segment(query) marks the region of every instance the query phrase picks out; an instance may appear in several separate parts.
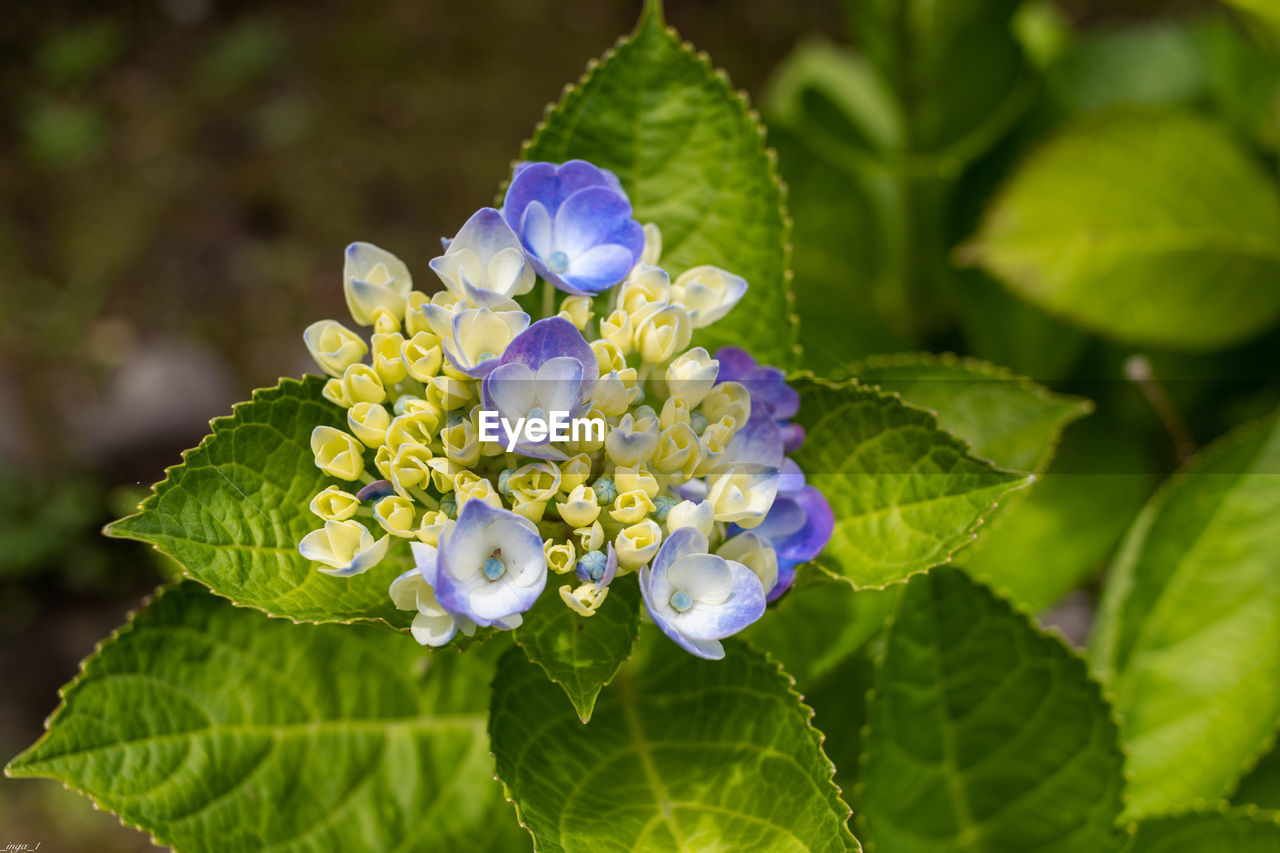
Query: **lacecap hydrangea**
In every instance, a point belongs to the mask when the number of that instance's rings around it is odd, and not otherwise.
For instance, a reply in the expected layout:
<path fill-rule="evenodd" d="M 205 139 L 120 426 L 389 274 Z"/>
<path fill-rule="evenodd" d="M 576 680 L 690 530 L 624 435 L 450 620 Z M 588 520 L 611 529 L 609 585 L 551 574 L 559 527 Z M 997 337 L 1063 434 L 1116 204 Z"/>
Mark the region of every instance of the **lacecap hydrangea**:
<path fill-rule="evenodd" d="M 303 334 L 307 348 L 329 378 L 323 396 L 347 410 L 347 430 L 318 426 L 310 437 L 317 467 L 338 482 L 315 495 L 310 508 L 323 524 L 300 541 L 299 550 L 323 572 L 346 577 L 375 567 L 401 539 L 411 550 L 415 567 L 395 580 L 389 592 L 396 607 L 415 612 L 411 631 L 418 642 L 436 647 L 481 628 L 514 629 L 542 595 L 549 593 L 586 618 L 598 611 L 614 583 L 638 582 L 648 615 L 670 639 L 701 658 L 722 658 L 721 640 L 747 627 L 791 585 L 798 565 L 817 556 L 832 534 L 831 508 L 788 456 L 805 437 L 794 422 L 800 399 L 778 368 L 758 365 L 746 350 L 727 346 L 714 354 L 690 345 L 694 332 L 726 316 L 748 289 L 744 278 L 711 265 L 692 267 L 673 279 L 662 267 L 660 229 L 636 222 L 628 197 L 614 173 L 577 161 L 518 164 L 501 209 L 483 208 L 474 214 L 429 266 L 444 288 L 430 295 L 415 289 L 407 265 L 373 244 L 354 243 L 345 250 L 344 290 L 353 323 L 372 329 L 367 337 L 334 320 L 316 322 Z M 599 427 L 563 434 L 532 426 L 556 414 Z M 536 321 L 515 299 L 527 295 L 543 305 Z"/>

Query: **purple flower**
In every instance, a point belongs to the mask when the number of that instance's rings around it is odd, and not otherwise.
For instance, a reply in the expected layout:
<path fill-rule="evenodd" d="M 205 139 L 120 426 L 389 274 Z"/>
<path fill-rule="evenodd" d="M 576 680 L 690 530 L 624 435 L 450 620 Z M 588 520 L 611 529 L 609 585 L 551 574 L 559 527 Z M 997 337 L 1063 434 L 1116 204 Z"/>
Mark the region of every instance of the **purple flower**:
<path fill-rule="evenodd" d="M 483 380 L 481 390 L 483 408 L 497 413 L 514 426 L 520 418 L 547 418 L 551 412 L 568 412 L 568 418 L 579 417 L 585 410 L 588 397 L 598 378 L 599 370 L 594 353 L 581 334 L 568 320 L 558 317 L 537 321 L 512 340 L 495 366 Z M 522 437 L 515 449 L 520 453 L 537 458 L 563 460 L 568 456 L 545 440 L 531 444 Z"/>
<path fill-rule="evenodd" d="M 694 655 L 709 659 L 722 659 L 724 654 L 720 640 L 736 633 L 761 617 L 766 605 L 764 590 L 757 575 L 741 563 L 708 553 L 708 538 L 694 528 L 681 528 L 670 534 L 662 544 L 651 566 L 639 569 L 639 584 L 647 610 L 658 626 L 668 637 Z"/>
<path fill-rule="evenodd" d="M 440 535 L 434 589 L 439 604 L 450 613 L 464 616 L 481 627 L 516 628 L 522 621 L 522 613 L 531 608 L 546 586 L 547 565 L 542 540 L 534 523 L 509 510 L 491 507 L 482 500 L 474 499 L 464 502 L 456 523 L 447 527 Z"/>
<path fill-rule="evenodd" d="M 632 207 L 615 174 L 581 160 L 572 160 L 559 165 L 543 162 L 517 164 L 502 206 L 502 215 L 518 236 L 536 273 L 559 289 L 573 295 L 593 295 L 621 282 L 640 259 L 645 243 L 643 227 L 632 218 Z"/>

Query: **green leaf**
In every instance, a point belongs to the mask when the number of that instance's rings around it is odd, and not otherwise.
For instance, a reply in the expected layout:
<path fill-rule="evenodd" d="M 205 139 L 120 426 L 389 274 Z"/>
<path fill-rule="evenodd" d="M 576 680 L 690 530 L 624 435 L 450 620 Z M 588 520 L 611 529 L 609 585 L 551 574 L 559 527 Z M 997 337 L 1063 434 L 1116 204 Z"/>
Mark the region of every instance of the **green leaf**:
<path fill-rule="evenodd" d="M 836 519 L 832 540 L 816 563 L 829 572 L 858 586 L 883 586 L 947 561 L 958 548 L 970 541 L 976 528 L 1006 492 L 1030 482 L 1027 475 L 1001 469 L 971 455 L 964 441 L 938 428 L 934 415 L 879 391 L 854 384 L 832 384 L 812 378 L 797 383 L 801 396 L 800 417 L 809 437 L 794 456 L 808 478 L 830 502 Z"/>
<path fill-rule="evenodd" d="M 529 660 L 539 665 L 550 679 L 562 687 L 584 723 L 590 720 L 599 693 L 613 678 L 629 655 L 638 632 L 640 621 L 638 584 L 621 582 L 610 587 L 605 601 L 592 617 L 583 617 L 570 610 L 553 590 L 549 589 L 529 612 L 525 613 L 523 623 L 514 632 L 515 642 L 523 648 Z"/>
<path fill-rule="evenodd" d="M 969 441 L 973 454 L 1009 469 L 1038 472 L 1048 465 L 1065 427 L 1092 411 L 1092 404 L 1083 398 L 1061 395 L 989 363 L 976 360 L 922 353 L 869 358 L 850 367 L 850 372 L 862 383 L 900 394 L 908 403 L 933 411 L 940 427 Z"/>
<path fill-rule="evenodd" d="M 1207 70 L 1189 30 L 1165 20 L 1087 34 L 1048 70 L 1048 87 L 1070 112 L 1087 112 L 1122 104 L 1150 106 L 1186 104 L 1202 96 L 1207 84 Z"/>
<path fill-rule="evenodd" d="M 1219 441 L 1167 481 L 1138 516 L 1114 565 L 1094 633 L 1094 666 L 1113 691 L 1129 757 L 1129 816 L 1140 817 L 1192 807 L 1199 801 L 1221 798 L 1269 741 L 1280 719 L 1280 683 L 1273 675 L 1280 667 L 1280 551 L 1280 431 L 1273 415 Z"/>
<path fill-rule="evenodd" d="M 302 381 L 284 379 L 276 387 L 256 391 L 250 401 L 236 405 L 232 415 L 214 420 L 212 434 L 184 457 L 141 505 L 138 513 L 109 525 L 107 534 L 147 542 L 182 565 L 188 576 L 236 603 L 300 622 L 373 621 L 404 628 L 413 615 L 394 608 L 387 593 L 391 582 L 404 568 L 405 558 L 395 553 L 364 575 L 341 579 L 320 572 L 298 552 L 298 541 L 322 523 L 308 510 L 312 496 L 333 481 L 315 467 L 309 435 L 317 425 L 345 427 L 344 412 L 321 396 L 323 380 L 309 376 Z"/>
<path fill-rule="evenodd" d="M 1021 113 L 1036 82 L 1012 29 L 1012 18 L 1021 0 L 951 0 L 942 4 L 925 0 L 848 0 L 849 19 L 856 38 L 896 95 L 902 115 L 904 147 L 916 155 L 955 161 L 954 169 L 987 148 Z"/>
<path fill-rule="evenodd" d="M 979 263 L 1024 298 L 1093 331 L 1127 343 L 1204 351 L 1241 341 L 1272 325 L 1280 312 L 1280 199 L 1270 178 L 1218 127 L 1188 113 L 1120 110 L 1078 120 L 1027 160 L 989 209 L 978 235 L 962 256 Z"/>
<path fill-rule="evenodd" d="M 829 673 L 861 649 L 880 632 L 895 607 L 900 587 L 854 589 L 847 583 L 817 572 L 802 571 L 795 585 L 759 620 L 747 628 L 742 637 L 778 660 L 806 694 L 811 685 L 828 677 Z"/>
<path fill-rule="evenodd" d="M 489 850 L 505 852 L 523 847 L 519 829 L 494 782 L 485 729 L 486 703 L 493 662 L 482 651 L 426 658 L 410 638 L 364 626 L 297 626 L 231 605 L 188 581 L 159 595 L 85 661 L 82 673 L 63 690 L 63 703 L 50 719 L 46 735 L 6 767 L 7 775 L 58 779 L 164 844 L 187 850 Z"/>
<path fill-rule="evenodd" d="M 871 706 L 865 765 L 859 791 L 861 819 L 875 848 L 896 853 L 962 851 L 1041 851 L 1095 853 L 1120 850 L 1127 839 L 1114 825 L 1120 810 L 1124 780 L 1116 727 L 1098 685 L 1088 677 L 1084 662 L 1053 637 L 1043 634 L 1004 601 L 957 570 L 943 568 L 910 580 L 890 631 Z"/>
<path fill-rule="evenodd" d="M 740 642 L 726 642 L 726 659 L 712 662 L 692 657 L 652 629 L 647 629 L 637 654 L 600 699 L 593 722 L 584 726 L 566 705 L 558 689 L 517 651 L 503 657 L 495 680 L 490 729 L 499 775 L 539 851 L 759 851 L 844 851 L 860 849 L 846 825 L 849 812 L 832 780 L 832 766 L 820 749 L 820 734 L 809 725 L 809 712 L 779 666 Z"/>
<path fill-rule="evenodd" d="M 1143 469 L 1145 446 L 1111 422 L 1088 420 L 1068 430 L 1049 470 L 1030 488 L 1012 497 L 999 515 L 981 529 L 975 542 L 958 557 L 966 572 L 1033 611 L 1043 610 L 1102 568 L 1148 495 L 1152 478 Z"/>
<path fill-rule="evenodd" d="M 1280 853 L 1280 824 L 1274 814 L 1267 816 L 1228 812 L 1224 813 L 1192 814 L 1156 819 L 1138 824 L 1133 844 L 1125 853 L 1238 853 Z"/>
<path fill-rule="evenodd" d="M 1248 772 L 1241 780 L 1231 798 L 1232 803 L 1240 805 L 1254 805 L 1271 810 L 1280 810 L 1280 749 L 1276 748 L 1273 742 L 1271 747 Z"/>
<path fill-rule="evenodd" d="M 772 153 L 764 147 L 762 126 L 742 95 L 733 90 L 727 78 L 665 26 L 659 2 L 649 2 L 634 34 L 620 42 L 551 108 L 522 153 L 522 159 L 561 162 L 578 157 L 615 172 L 628 192 L 638 221 L 658 223 L 663 235 L 662 266 L 675 275 L 695 265 L 713 264 L 745 277 L 750 285 L 745 297 L 726 318 L 694 335 L 694 343 L 711 349 L 748 340 L 758 360 L 787 367 L 797 362 L 797 331 L 790 289 L 788 222 Z"/>

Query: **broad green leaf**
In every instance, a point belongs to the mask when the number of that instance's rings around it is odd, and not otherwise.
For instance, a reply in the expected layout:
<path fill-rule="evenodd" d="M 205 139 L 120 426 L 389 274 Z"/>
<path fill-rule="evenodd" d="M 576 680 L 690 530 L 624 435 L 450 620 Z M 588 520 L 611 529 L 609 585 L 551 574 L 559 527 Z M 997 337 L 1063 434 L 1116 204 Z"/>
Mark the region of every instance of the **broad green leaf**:
<path fill-rule="evenodd" d="M 798 382 L 801 396 L 800 418 L 809 437 L 794 455 L 810 482 L 822 491 L 835 512 L 833 539 L 815 563 L 857 587 L 883 586 L 947 561 L 957 549 L 972 539 L 974 530 L 1007 492 L 1028 482 L 1029 476 L 1001 469 L 971 455 L 964 441 L 938 428 L 934 415 L 874 389 L 853 384 L 833 384 L 810 378 Z"/>
<path fill-rule="evenodd" d="M 758 360 L 787 367 L 797 361 L 797 332 L 790 290 L 788 227 L 782 186 L 777 176 L 773 155 L 764 146 L 762 126 L 742 95 L 734 91 L 726 77 L 664 25 L 659 1 L 650 0 L 634 34 L 620 42 L 551 108 L 522 153 L 522 160 L 562 161 L 578 157 L 615 171 L 630 196 L 637 220 L 659 224 L 664 238 L 661 265 L 675 275 L 695 265 L 712 264 L 742 275 L 750 283 L 746 296 L 725 319 L 699 332 L 693 341 L 710 349 L 747 340 Z"/>
<path fill-rule="evenodd" d="M 189 581 L 160 594 L 84 662 L 82 673 L 63 690 L 63 703 L 49 720 L 47 734 L 5 768 L 9 776 L 57 778 L 163 844 L 185 850 L 470 850 L 514 851 L 524 846 L 519 828 L 494 781 L 485 728 L 488 685 L 494 668 L 488 650 L 426 658 L 411 638 L 365 626 L 296 626 L 226 602 Z"/>
<path fill-rule="evenodd" d="M 1088 420 L 1068 430 L 1048 472 L 1038 476 L 1034 486 L 1012 497 L 1000 514 L 980 530 L 976 541 L 956 558 L 969 574 L 1035 612 L 1050 605 L 1102 568 L 1148 495 L 1152 477 L 1143 471 L 1143 445 L 1111 422 Z"/>
<path fill-rule="evenodd" d="M 1116 827 L 1124 781 L 1117 729 L 1099 686 L 1089 678 L 1084 662 L 1054 637 L 1043 634 L 1010 605 L 957 570 L 944 567 L 911 579 L 900 601 L 876 682 L 859 795 L 861 818 L 874 849 L 897 852 L 993 851 L 1105 853 L 1123 848 L 1126 838 Z"/>
<path fill-rule="evenodd" d="M 1160 106 L 1189 103 L 1203 94 L 1207 83 L 1207 72 L 1190 30 L 1167 21 L 1156 21 L 1134 26 L 1087 34 L 1047 70 L 1047 82 L 1051 91 L 1069 112 L 1086 112 L 1118 105 Z"/>
<path fill-rule="evenodd" d="M 1274 416 L 1222 439 L 1166 482 L 1133 524 L 1109 577 L 1093 640 L 1095 669 L 1110 685 L 1121 720 L 1129 761 L 1129 815 L 1136 818 L 1195 806 L 1198 801 L 1222 798 L 1269 740 L 1280 719 L 1280 574 L 1275 571 L 1280 551 L 1280 431 Z"/>
<path fill-rule="evenodd" d="M 814 726 L 824 733 L 823 750 L 836 766 L 835 782 L 839 788 L 850 795 L 857 790 L 860 780 L 870 699 L 876 676 L 877 657 L 882 651 L 882 643 L 869 643 L 845 658 L 809 686 L 801 688 L 805 702 L 814 709 Z"/>
<path fill-rule="evenodd" d="M 1034 76 L 1013 33 L 1012 20 L 1021 0 L 846 0 L 854 36 L 897 97 L 902 119 L 903 147 L 916 156 L 945 161 L 954 169 L 986 149 L 1019 116 L 1034 88 Z"/>
<path fill-rule="evenodd" d="M 1125 853 L 1280 853 L 1280 826 L 1275 815 L 1257 815 L 1227 812 L 1223 813 L 1191 814 L 1155 819 L 1138 824 L 1133 844 Z"/>
<path fill-rule="evenodd" d="M 568 608 L 554 590 L 549 588 L 534 607 L 524 615 L 523 623 L 514 633 L 515 642 L 523 648 L 529 660 L 539 665 L 550 679 L 562 687 L 584 723 L 590 720 L 597 697 L 603 687 L 610 682 L 629 655 L 639 629 L 639 588 L 635 583 L 621 582 L 611 586 L 604 602 L 592 617 L 582 617 Z"/>
<path fill-rule="evenodd" d="M 795 585 L 763 617 L 744 631 L 743 637 L 778 660 L 797 683 L 802 692 L 861 649 L 880 632 L 895 606 L 900 587 L 854 589 L 847 583 L 818 572 L 801 569 L 801 574 Z"/>
<path fill-rule="evenodd" d="M 1242 779 L 1231 797 L 1232 803 L 1240 805 L 1254 805 L 1271 810 L 1280 810 L 1280 750 L 1273 746 Z"/>
<path fill-rule="evenodd" d="M 321 396 L 323 380 L 309 376 L 302 381 L 283 379 L 277 387 L 256 391 L 250 401 L 236 405 L 231 415 L 214 420 L 212 434 L 184 457 L 141 505 L 138 513 L 109 525 L 107 534 L 147 542 L 182 564 L 188 576 L 235 603 L 301 622 L 375 621 L 405 628 L 413 615 L 395 609 L 387 593 L 391 582 L 403 569 L 406 558 L 393 549 L 392 556 L 363 575 L 343 579 L 321 573 L 297 551 L 301 537 L 323 523 L 308 510 L 313 495 L 334 481 L 315 468 L 309 435 L 318 424 L 344 428 L 344 412 Z"/>
<path fill-rule="evenodd" d="M 859 849 L 846 824 L 849 812 L 832 780 L 832 765 L 820 749 L 820 734 L 809 725 L 809 712 L 779 666 L 741 642 L 728 642 L 724 661 L 705 661 L 691 656 L 652 629 L 645 630 L 638 652 L 599 700 L 593 720 L 584 726 L 564 701 L 561 691 L 518 652 L 508 653 L 498 666 L 489 726 L 499 773 L 523 823 L 543 853 L 625 851 L 846 851 Z"/>
<path fill-rule="evenodd" d="M 1079 120 L 1028 158 L 995 201 L 964 257 L 981 264 L 1019 295 L 1090 330 L 1127 343 L 1193 350 L 1215 349 L 1246 339 L 1271 325 L 1280 314 L 1280 201 L 1272 180 L 1218 127 L 1189 113 L 1119 110 Z"/>
<path fill-rule="evenodd" d="M 1277 44 L 1280 44 L 1280 10 L 1272 0 L 1222 0 L 1226 4 L 1235 8 L 1267 29 Z"/>
<path fill-rule="evenodd" d="M 869 358 L 850 367 L 850 372 L 862 383 L 900 394 L 908 403 L 933 411 L 940 427 L 970 442 L 972 454 L 1009 469 L 1038 472 L 1047 466 L 1067 425 L 1092 412 L 1092 404 L 1083 398 L 1055 394 L 1025 378 L 982 361 L 923 353 Z"/>

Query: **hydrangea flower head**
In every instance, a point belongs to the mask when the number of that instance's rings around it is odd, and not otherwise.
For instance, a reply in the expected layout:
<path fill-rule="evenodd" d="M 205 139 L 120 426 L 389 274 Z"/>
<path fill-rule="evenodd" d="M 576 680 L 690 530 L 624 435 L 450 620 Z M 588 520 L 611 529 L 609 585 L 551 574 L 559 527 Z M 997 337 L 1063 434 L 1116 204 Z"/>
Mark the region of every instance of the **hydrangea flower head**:
<path fill-rule="evenodd" d="M 754 621 L 792 584 L 798 564 L 815 557 L 833 533 L 831 508 L 787 454 L 804 438 L 794 419 L 800 399 L 782 372 L 731 346 L 710 354 L 692 339 L 698 330 L 729 315 L 748 287 L 742 277 L 704 264 L 673 275 L 661 266 L 661 231 L 653 224 L 641 228 L 615 175 L 585 161 L 518 165 L 501 211 L 482 207 L 429 264 L 446 289 L 431 295 L 413 290 L 407 267 L 387 251 L 354 243 L 345 256 L 345 292 L 354 323 L 372 328 L 368 339 L 335 321 L 319 321 L 306 329 L 304 343 L 326 377 L 322 396 L 346 412 L 345 428 L 317 425 L 310 440 L 316 466 L 328 479 L 309 505 L 321 524 L 301 539 L 298 550 L 321 571 L 344 577 L 365 576 L 383 562 L 412 560 L 413 568 L 387 580 L 393 605 L 413 614 L 409 631 L 418 642 L 435 648 L 482 631 L 514 629 L 542 596 L 550 595 L 583 619 L 615 604 L 609 593 L 619 583 L 638 583 L 648 616 L 675 642 L 702 658 L 722 657 L 721 640 Z M 568 436 L 546 428 L 557 420 L 579 418 L 595 427 Z M 540 285 L 542 298 L 515 302 Z M 531 317 L 525 308 L 541 301 L 541 316 Z M 548 575 L 561 575 L 567 583 L 548 584 Z"/>
<path fill-rule="evenodd" d="M 559 165 L 548 163 L 519 163 L 502 205 L 502 216 L 520 238 L 538 275 L 566 293 L 592 296 L 621 282 L 640 259 L 646 242 L 643 227 L 633 219 L 631 203 L 614 173 L 578 159 Z"/>

